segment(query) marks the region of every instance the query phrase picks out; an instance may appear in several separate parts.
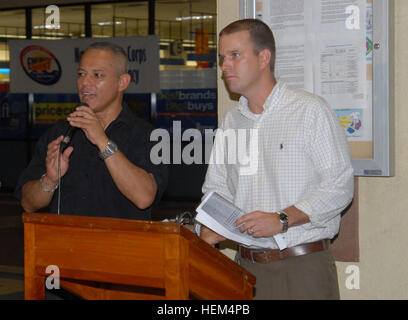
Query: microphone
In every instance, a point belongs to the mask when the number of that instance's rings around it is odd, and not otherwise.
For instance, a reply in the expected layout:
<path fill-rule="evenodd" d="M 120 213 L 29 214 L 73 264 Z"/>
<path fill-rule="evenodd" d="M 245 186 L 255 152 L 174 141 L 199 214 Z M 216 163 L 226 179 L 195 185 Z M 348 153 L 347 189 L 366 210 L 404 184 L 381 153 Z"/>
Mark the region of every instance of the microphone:
<path fill-rule="evenodd" d="M 77 130 L 79 128 L 73 127 L 70 125 L 69 125 L 64 135 L 64 138 L 60 146 L 60 153 L 63 153 L 64 151 L 68 146 L 73 136 Z M 78 104 L 77 107 L 81 106 L 85 106 L 88 107 L 90 106 L 86 103 L 82 102 Z"/>
<path fill-rule="evenodd" d="M 70 142 L 74 134 L 77 130 L 79 128 L 73 127 L 69 125 L 64 135 L 64 138 L 60 146 L 60 152 L 58 156 L 58 186 L 57 207 L 57 212 L 58 216 L 60 214 L 61 198 L 61 187 L 62 189 L 61 180 L 61 157 L 64 150 L 66 149 Z M 76 107 L 83 106 L 89 107 L 88 103 L 80 102 Z"/>

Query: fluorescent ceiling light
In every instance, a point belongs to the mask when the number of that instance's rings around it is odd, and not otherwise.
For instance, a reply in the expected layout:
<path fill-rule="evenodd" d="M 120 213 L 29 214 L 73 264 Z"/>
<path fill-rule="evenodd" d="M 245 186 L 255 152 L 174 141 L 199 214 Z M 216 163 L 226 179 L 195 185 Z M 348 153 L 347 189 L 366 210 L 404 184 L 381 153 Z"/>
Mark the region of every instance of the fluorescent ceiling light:
<path fill-rule="evenodd" d="M 101 26 L 106 25 L 110 25 L 114 24 L 110 21 L 108 22 L 98 22 L 97 24 Z M 122 24 L 122 22 L 120 21 L 116 21 L 115 24 Z"/>
<path fill-rule="evenodd" d="M 189 20 L 196 20 L 213 19 L 213 16 L 211 15 L 203 15 L 201 16 L 190 16 L 182 17 L 178 17 L 174 18 L 178 21 Z"/>

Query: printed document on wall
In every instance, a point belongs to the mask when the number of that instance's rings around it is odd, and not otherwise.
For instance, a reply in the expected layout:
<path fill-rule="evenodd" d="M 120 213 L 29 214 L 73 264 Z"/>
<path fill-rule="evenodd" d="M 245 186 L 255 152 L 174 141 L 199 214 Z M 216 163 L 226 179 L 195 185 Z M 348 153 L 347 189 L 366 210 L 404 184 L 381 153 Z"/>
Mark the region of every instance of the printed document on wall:
<path fill-rule="evenodd" d="M 256 17 L 266 22 L 271 28 L 274 34 L 276 45 L 276 52 L 275 75 L 280 81 L 286 82 L 289 87 L 303 89 L 323 97 L 335 111 L 338 115 L 349 139 L 353 141 L 372 141 L 371 121 L 372 117 L 371 86 L 372 77 L 370 73 L 369 45 L 369 27 L 371 19 L 370 4 L 365 0 L 278 0 L 268 1 L 257 0 L 256 5 Z"/>
<path fill-rule="evenodd" d="M 275 0 L 273 1 L 258 1 L 256 5 L 256 12 L 257 18 L 264 20 L 271 28 L 274 34 L 276 47 L 275 77 L 286 83 L 293 88 L 301 88 L 313 92 L 313 69 L 311 47 L 308 45 L 307 32 L 311 24 L 312 18 L 312 8 L 303 0 L 294 0 L 290 1 L 284 0 Z"/>

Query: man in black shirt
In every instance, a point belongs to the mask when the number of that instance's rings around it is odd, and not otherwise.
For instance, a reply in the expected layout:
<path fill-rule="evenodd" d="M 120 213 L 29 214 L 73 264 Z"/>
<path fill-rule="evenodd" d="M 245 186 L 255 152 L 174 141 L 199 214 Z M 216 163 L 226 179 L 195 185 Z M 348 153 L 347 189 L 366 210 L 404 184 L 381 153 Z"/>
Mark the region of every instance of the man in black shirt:
<path fill-rule="evenodd" d="M 93 44 L 82 56 L 78 71 L 77 84 L 80 101 L 90 106 L 79 106 L 65 121 L 61 121 L 51 128 L 38 141 L 33 159 L 21 175 L 15 193 L 25 211 L 35 211 L 48 207 L 50 212 L 57 212 L 57 188 L 61 188 L 60 213 L 65 214 L 147 220 L 151 219 L 149 208 L 160 199 L 167 182 L 167 169 L 162 165 L 154 165 L 150 159 L 150 150 L 152 146 L 150 135 L 152 128 L 148 123 L 134 116 L 128 107 L 122 104 L 123 93 L 129 84 L 131 78 L 127 73 L 127 56 L 121 47 L 110 43 L 103 42 Z M 59 149 L 68 125 L 78 128 L 71 141 L 71 145 L 64 150 L 60 161 L 61 185 L 58 185 L 58 161 Z"/>

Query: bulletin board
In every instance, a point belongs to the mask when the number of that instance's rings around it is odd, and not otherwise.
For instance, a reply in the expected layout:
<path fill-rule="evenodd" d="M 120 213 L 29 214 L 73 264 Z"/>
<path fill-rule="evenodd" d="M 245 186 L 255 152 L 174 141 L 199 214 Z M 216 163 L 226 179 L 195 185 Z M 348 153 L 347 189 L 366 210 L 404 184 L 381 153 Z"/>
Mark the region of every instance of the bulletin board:
<path fill-rule="evenodd" d="M 393 41 L 392 25 L 390 18 L 393 11 L 393 0 L 240 0 L 240 18 L 257 18 L 267 23 L 274 33 L 276 45 L 276 57 L 275 74 L 278 79 L 287 83 L 289 87 L 305 89 L 324 98 L 333 109 L 341 121 L 350 145 L 355 176 L 394 176 L 393 147 L 393 94 L 391 53 Z"/>

